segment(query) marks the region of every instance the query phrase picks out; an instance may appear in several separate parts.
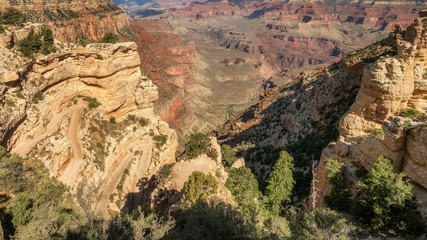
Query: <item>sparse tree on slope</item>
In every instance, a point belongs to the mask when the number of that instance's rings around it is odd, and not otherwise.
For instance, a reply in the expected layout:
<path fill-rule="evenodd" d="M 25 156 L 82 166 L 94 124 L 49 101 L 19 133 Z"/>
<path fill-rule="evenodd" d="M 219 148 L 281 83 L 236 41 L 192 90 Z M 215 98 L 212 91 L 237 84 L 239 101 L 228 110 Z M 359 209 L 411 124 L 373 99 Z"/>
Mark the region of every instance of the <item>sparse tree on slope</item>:
<path fill-rule="evenodd" d="M 293 158 L 290 154 L 283 150 L 280 154 L 279 158 L 274 166 L 270 176 L 269 180 L 267 181 L 268 185 L 266 188 L 266 194 L 271 212 L 276 215 L 280 215 L 280 209 L 283 202 L 290 202 L 291 198 L 292 190 L 295 183 L 292 172 L 293 166 Z"/>

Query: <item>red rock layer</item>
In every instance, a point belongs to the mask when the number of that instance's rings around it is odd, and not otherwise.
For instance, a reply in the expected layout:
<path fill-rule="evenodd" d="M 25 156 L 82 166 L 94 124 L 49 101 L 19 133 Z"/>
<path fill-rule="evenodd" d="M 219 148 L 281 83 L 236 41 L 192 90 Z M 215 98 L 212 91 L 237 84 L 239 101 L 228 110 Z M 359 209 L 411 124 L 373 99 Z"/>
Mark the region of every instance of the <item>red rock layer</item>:
<path fill-rule="evenodd" d="M 141 60 L 141 71 L 155 83 L 159 89 L 159 98 L 154 111 L 165 121 L 178 127 L 181 126 L 186 117 L 185 94 L 185 86 L 191 84 L 191 74 L 195 67 L 192 62 L 197 56 L 193 42 L 186 42 L 174 32 L 166 22 L 158 21 L 130 21 L 131 27 L 137 31 L 137 41 L 138 49 Z"/>
<path fill-rule="evenodd" d="M 419 11 L 427 6 L 423 4 L 414 4 L 406 2 L 405 6 L 401 5 L 385 6 L 380 4 L 374 5 L 370 3 L 363 3 L 356 5 L 330 5 L 322 3 L 307 3 L 303 4 L 299 3 L 290 3 L 286 4 L 275 2 L 251 2 L 243 2 L 238 5 L 228 2 L 220 2 L 192 3 L 187 6 L 178 9 L 174 8 L 168 10 L 166 15 L 171 16 L 188 17 L 198 19 L 207 18 L 217 16 L 226 16 L 243 15 L 251 17 L 258 17 L 273 18 L 276 20 L 295 20 L 300 22 L 321 21 L 338 21 L 353 22 L 357 24 L 373 24 L 378 27 L 391 28 L 397 23 L 406 27 L 412 23 L 412 19 L 416 17 Z"/>

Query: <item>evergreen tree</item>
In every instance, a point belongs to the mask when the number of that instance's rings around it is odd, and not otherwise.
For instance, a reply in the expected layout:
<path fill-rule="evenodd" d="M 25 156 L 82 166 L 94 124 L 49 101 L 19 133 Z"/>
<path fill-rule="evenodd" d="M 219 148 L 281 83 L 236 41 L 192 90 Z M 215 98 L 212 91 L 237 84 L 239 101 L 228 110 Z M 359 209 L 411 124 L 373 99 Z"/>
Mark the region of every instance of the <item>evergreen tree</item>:
<path fill-rule="evenodd" d="M 214 176 L 210 174 L 206 175 L 202 172 L 198 171 L 194 171 L 189 177 L 187 181 L 184 184 L 184 190 L 183 201 L 187 201 L 193 203 L 200 199 L 205 199 L 211 194 L 217 194 L 218 184 Z"/>
<path fill-rule="evenodd" d="M 244 209 L 249 211 L 253 216 L 258 214 L 259 211 L 263 209 L 263 205 L 262 201 L 263 197 L 258 187 L 258 182 L 253 174 L 249 168 L 243 166 L 239 168 L 232 168 L 228 169 L 229 175 L 225 184 L 225 185 L 230 191 L 236 203 Z"/>
<path fill-rule="evenodd" d="M 281 206 L 283 202 L 290 202 L 291 198 L 292 190 L 295 183 L 292 172 L 293 166 L 293 158 L 290 154 L 285 151 L 281 151 L 279 158 L 274 166 L 269 178 L 267 182 L 269 184 L 266 188 L 266 194 L 271 212 L 275 215 L 279 215 Z"/>
<path fill-rule="evenodd" d="M 197 157 L 203 153 L 207 153 L 209 149 L 210 142 L 210 138 L 204 134 L 202 133 L 196 133 L 198 134 L 193 134 L 190 136 L 190 140 L 185 144 L 185 151 L 187 155 L 190 159 L 196 158 Z"/>
<path fill-rule="evenodd" d="M 223 161 L 223 165 L 228 166 L 228 167 L 232 165 L 237 159 L 236 153 L 230 145 L 224 144 L 222 145 L 221 146 L 221 153 Z"/>
<path fill-rule="evenodd" d="M 413 196 L 412 191 L 413 186 L 409 182 L 405 181 L 406 173 L 393 173 L 393 165 L 390 159 L 381 156 L 367 175 L 363 182 L 361 193 L 358 202 L 357 212 L 365 221 L 369 222 L 374 229 L 379 229 L 397 221 L 392 217 L 394 212 L 399 211 L 405 208 L 406 203 L 411 200 Z"/>

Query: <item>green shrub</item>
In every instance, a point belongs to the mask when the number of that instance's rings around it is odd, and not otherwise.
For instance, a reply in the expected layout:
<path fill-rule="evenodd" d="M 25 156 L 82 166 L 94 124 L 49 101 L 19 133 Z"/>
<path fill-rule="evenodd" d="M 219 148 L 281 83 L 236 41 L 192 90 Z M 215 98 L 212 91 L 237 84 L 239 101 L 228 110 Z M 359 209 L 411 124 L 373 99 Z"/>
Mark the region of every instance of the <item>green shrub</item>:
<path fill-rule="evenodd" d="M 330 239 L 339 240 L 348 240 L 352 239 L 351 234 L 355 229 L 341 214 L 333 210 L 324 207 L 320 207 L 315 209 L 310 213 L 304 212 L 293 213 L 290 220 L 291 225 L 292 235 L 291 239 L 330 240 Z"/>
<path fill-rule="evenodd" d="M 157 148 L 161 148 L 167 141 L 168 137 L 167 135 L 157 135 L 153 137 L 153 140 L 156 141 L 156 146 Z"/>
<path fill-rule="evenodd" d="M 5 33 L 5 29 L 0 23 L 0 34 L 1 34 Z"/>
<path fill-rule="evenodd" d="M 2 16 L 1 14 L 1 22 L 5 24 L 21 24 L 25 22 L 26 20 L 26 16 L 20 11 L 16 9 L 12 8 L 8 8 L 5 13 L 4 12 Z"/>
<path fill-rule="evenodd" d="M 43 27 L 42 30 L 41 35 L 35 34 L 34 31 L 30 31 L 30 32 L 24 39 L 19 42 L 18 41 L 19 51 L 21 51 L 24 56 L 29 57 L 33 57 L 35 53 L 39 52 L 41 50 L 44 55 L 54 52 L 56 52 L 56 48 L 54 46 L 54 42 L 53 35 L 51 29 L 47 27 Z"/>
<path fill-rule="evenodd" d="M 138 119 L 140 120 L 138 121 L 141 126 L 146 126 L 148 123 L 149 122 L 148 119 L 141 117 L 143 118 Z"/>
<path fill-rule="evenodd" d="M 130 113 L 127 117 L 128 120 L 132 122 L 135 122 L 136 120 L 136 116 L 131 114 Z"/>
<path fill-rule="evenodd" d="M 256 223 L 252 222 L 247 216 L 231 205 L 215 199 L 208 201 L 198 201 L 189 208 L 176 214 L 176 227 L 166 236 L 165 240 L 187 240 L 210 239 L 248 239 L 272 239 L 267 237 L 263 238 L 259 235 Z"/>
<path fill-rule="evenodd" d="M 343 165 L 344 167 L 344 163 L 337 160 L 328 158 L 326 161 L 327 175 L 329 179 L 332 183 L 339 182 L 343 181 L 342 170 Z"/>
<path fill-rule="evenodd" d="M 231 146 L 227 145 L 228 144 L 224 144 L 222 145 L 221 146 L 221 152 L 223 164 L 225 166 L 230 167 L 237 159 L 236 153 Z"/>
<path fill-rule="evenodd" d="M 117 35 L 113 33 L 106 33 L 102 38 L 100 41 L 102 43 L 116 43 L 120 41 L 120 37 Z"/>
<path fill-rule="evenodd" d="M 391 79 L 393 75 L 393 73 L 391 72 L 387 72 L 386 75 L 387 78 Z"/>
<path fill-rule="evenodd" d="M 200 199 L 201 200 L 206 199 L 209 195 L 217 193 L 218 184 L 214 176 L 210 174 L 206 175 L 202 172 L 198 171 L 194 171 L 189 177 L 187 181 L 184 184 L 184 194 L 182 198 L 183 201 L 193 203 Z"/>
<path fill-rule="evenodd" d="M 11 155 L 6 151 L 7 150 L 0 145 L 0 186 L 3 186 L 7 189 L 4 189 L 16 194 L 30 188 L 33 182 L 25 179 L 25 177 L 32 177 L 36 180 L 37 178 L 28 172 L 32 170 L 32 166 L 28 164 L 24 164 L 24 160 L 20 156 L 16 155 Z"/>
<path fill-rule="evenodd" d="M 198 134 L 193 134 L 190 136 L 190 140 L 185 144 L 185 151 L 187 155 L 190 159 L 196 158 L 197 157 L 203 153 L 207 153 L 210 143 L 210 138 L 204 134 L 202 133 L 196 133 Z"/>
<path fill-rule="evenodd" d="M 37 91 L 33 98 L 33 103 L 37 103 L 36 104 L 40 101 L 44 99 L 44 96 L 42 92 L 41 91 Z"/>
<path fill-rule="evenodd" d="M 167 221 L 163 220 L 154 213 L 146 213 L 142 211 L 141 207 L 131 213 L 125 214 L 121 214 L 110 221 L 105 234 L 109 237 L 101 238 L 95 238 L 89 235 L 89 238 L 85 238 L 77 237 L 71 239 L 115 239 L 119 240 L 132 239 L 141 239 L 159 240 L 164 238 L 164 236 L 175 226 L 171 220 Z"/>
<path fill-rule="evenodd" d="M 405 120 L 404 122 L 404 126 L 403 124 L 405 130 L 409 130 L 413 127 L 411 121 L 409 120 Z"/>
<path fill-rule="evenodd" d="M 384 138 L 384 133 L 382 129 L 380 128 L 376 128 L 375 130 L 374 128 L 370 134 L 370 137 L 373 138 L 377 138 L 383 140 Z"/>
<path fill-rule="evenodd" d="M 420 112 L 416 109 L 411 108 L 407 108 L 399 114 L 400 116 L 409 118 L 413 119 L 418 117 L 420 114 Z"/>
<path fill-rule="evenodd" d="M 115 117 L 111 116 L 109 120 L 110 123 L 115 124 L 116 122 L 116 121 Z"/>
<path fill-rule="evenodd" d="M 82 99 L 88 102 L 88 106 L 91 110 L 92 109 L 97 107 L 102 104 L 98 102 L 96 98 L 93 98 L 86 96 Z"/>
<path fill-rule="evenodd" d="M 25 98 L 21 91 L 19 89 L 16 93 L 17 97 L 23 99 Z"/>
<path fill-rule="evenodd" d="M 27 194 L 21 193 L 19 194 L 18 194 L 14 200 L 14 203 L 11 210 L 13 217 L 12 222 L 16 228 L 26 224 L 31 218 L 32 209 L 33 205 L 33 201 Z"/>

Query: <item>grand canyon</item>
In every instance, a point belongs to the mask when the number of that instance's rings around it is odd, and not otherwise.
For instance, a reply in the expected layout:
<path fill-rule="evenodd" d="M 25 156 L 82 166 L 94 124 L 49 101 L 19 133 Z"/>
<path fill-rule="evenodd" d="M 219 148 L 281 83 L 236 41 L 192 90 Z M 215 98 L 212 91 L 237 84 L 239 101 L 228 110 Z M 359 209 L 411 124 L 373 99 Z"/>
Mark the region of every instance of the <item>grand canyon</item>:
<path fill-rule="evenodd" d="M 297 1 L 241 1 L 113 0 L 35 1 L 5 0 L 0 5 L 0 239 L 399 239 L 424 239 L 427 235 L 427 58 L 427 4 L 423 1 L 349 1 L 345 0 Z"/>

